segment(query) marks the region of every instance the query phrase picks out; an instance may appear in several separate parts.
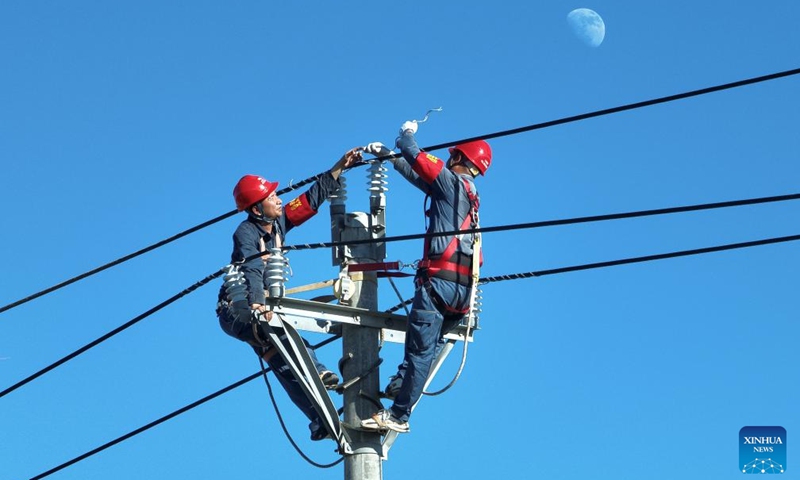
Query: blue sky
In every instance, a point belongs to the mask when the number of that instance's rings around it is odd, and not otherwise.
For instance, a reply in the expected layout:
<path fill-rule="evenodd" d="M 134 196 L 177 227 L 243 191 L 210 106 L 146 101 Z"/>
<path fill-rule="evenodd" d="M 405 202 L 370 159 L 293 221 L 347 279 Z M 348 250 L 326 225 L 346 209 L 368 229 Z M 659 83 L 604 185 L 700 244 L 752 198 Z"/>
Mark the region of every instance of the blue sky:
<path fill-rule="evenodd" d="M 799 67 L 798 2 L 790 0 L 754 1 L 590 2 L 312 2 L 37 2 L 8 0 L 0 4 L 0 214 L 2 218 L 2 306 L 231 210 L 233 184 L 245 173 L 260 174 L 285 186 L 327 169 L 348 148 L 374 141 L 392 142 L 401 123 L 443 106 L 417 133 L 420 145 L 433 145 Z M 796 282 L 800 246 L 786 244 L 486 285 L 482 321 L 460 382 L 447 395 L 425 399 L 411 419 L 412 433 L 399 438 L 383 466 L 385 479 L 413 475 L 459 478 L 729 478 L 739 474 L 737 436 L 743 426 L 783 426 L 791 439 L 800 430 L 796 368 L 800 361 Z M 482 224 L 488 226 L 794 193 L 798 193 L 798 80 L 791 78 L 493 140 L 494 165 L 480 183 Z M 258 371 L 250 349 L 221 333 L 213 312 L 218 282 L 213 282 L 85 354 L 0 400 L 0 479 L 30 478 Z M 228 263 L 236 217 L 45 297 L 0 314 L 0 388 L 5 388 L 153 307 Z M 280 430 L 263 382 L 256 381 L 51 476 L 55 478 L 342 478 L 341 467 L 319 471 L 298 458 Z M 510 274 L 800 233 L 797 202 L 486 235 L 483 275 Z M 423 197 L 391 171 L 387 207 L 388 235 L 421 233 Z M 294 287 L 336 276 L 328 250 L 291 253 Z M 567 14 L 578 7 L 592 8 L 606 20 L 606 37 L 597 49 L 583 44 L 568 27 Z M 335 460 L 332 444 L 310 443 L 302 415 L 279 395 L 282 411 L 302 448 L 320 463 Z M 289 238 L 289 244 L 330 239 L 327 207 Z M 366 170 L 349 172 L 350 211 L 367 209 Z M 410 262 L 420 257 L 421 241 L 390 244 L 388 259 Z M 381 376 L 384 383 L 403 352 L 389 344 Z M 796 449 L 788 444 L 786 478 L 799 478 Z M 341 355 L 340 342 L 318 352 L 333 367 Z M 398 303 L 389 284 L 381 284 L 381 308 Z M 454 356 L 438 379 L 444 383 L 458 366 Z M 408 279 L 399 286 L 407 298 L 413 291 Z"/>

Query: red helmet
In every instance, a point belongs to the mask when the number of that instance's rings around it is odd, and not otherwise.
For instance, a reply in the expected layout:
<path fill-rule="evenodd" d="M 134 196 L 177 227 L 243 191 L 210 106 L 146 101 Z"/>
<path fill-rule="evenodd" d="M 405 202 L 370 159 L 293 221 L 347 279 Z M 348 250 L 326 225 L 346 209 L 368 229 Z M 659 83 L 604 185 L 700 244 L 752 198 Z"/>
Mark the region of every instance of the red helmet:
<path fill-rule="evenodd" d="M 460 152 L 470 160 L 480 172 L 481 176 L 485 174 L 491 164 L 492 158 L 491 148 L 487 142 L 483 140 L 477 140 L 458 145 L 448 150 L 451 154 L 456 150 Z"/>
<path fill-rule="evenodd" d="M 233 191 L 235 201 L 238 211 L 243 211 L 271 195 L 278 187 L 278 182 L 270 182 L 262 177 L 254 175 L 244 175 L 237 183 Z"/>

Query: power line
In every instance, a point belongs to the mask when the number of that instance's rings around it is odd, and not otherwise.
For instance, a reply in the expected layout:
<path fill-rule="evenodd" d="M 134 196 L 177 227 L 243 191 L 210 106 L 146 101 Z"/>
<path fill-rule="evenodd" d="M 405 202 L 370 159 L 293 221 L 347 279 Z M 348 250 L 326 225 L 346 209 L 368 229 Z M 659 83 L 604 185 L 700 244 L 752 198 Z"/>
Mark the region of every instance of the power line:
<path fill-rule="evenodd" d="M 579 217 L 515 224 L 431 233 L 413 234 L 370 239 L 325 242 L 308 244 L 288 245 L 283 246 L 283 250 L 303 250 L 364 244 L 403 241 L 444 236 L 450 236 L 477 233 L 487 233 L 568 225 L 652 216 L 752 205 L 786 201 L 800 199 L 800 193 L 764 197 L 664 208 Z M 247 260 L 258 257 L 257 254 Z"/>
<path fill-rule="evenodd" d="M 132 431 L 115 439 L 44 472 L 31 478 L 31 480 L 37 480 L 48 476 L 94 455 L 104 450 L 154 427 L 209 401 L 225 393 L 249 382 L 261 376 L 262 372 L 258 372 L 198 400 L 156 420 Z"/>
<path fill-rule="evenodd" d="M 539 271 L 487 277 L 479 279 L 479 283 L 491 283 L 501 281 L 537 277 L 593 269 L 638 263 L 703 254 L 738 249 L 795 241 L 800 240 L 800 235 L 792 235 L 738 243 L 659 254 L 609 261 Z"/>
<path fill-rule="evenodd" d="M 479 284 L 485 284 L 503 281 L 524 279 L 594 269 L 674 258 L 759 246 L 800 240 L 800 234 L 791 236 L 777 237 L 759 240 L 694 249 L 622 259 L 564 267 L 553 269 L 485 277 L 479 278 Z M 410 304 L 413 299 L 408 299 L 390 308 L 386 312 L 392 313 Z"/>
<path fill-rule="evenodd" d="M 800 240 L 800 235 L 779 237 L 687 250 L 587 264 L 523 273 L 486 277 L 480 278 L 480 283 L 492 283 L 502 281 L 523 279 L 593 269 L 673 258 L 774 244 Z M 257 378 L 262 375 L 260 371 L 224 388 L 158 419 L 117 438 L 107 443 L 32 478 L 31 480 L 38 480 L 78 462 L 173 418 Z M 311 348 L 317 349 L 339 338 L 334 336 Z M 386 311 L 394 311 L 401 308 L 401 304 Z M 266 368 L 263 372 L 271 370 Z"/>
<path fill-rule="evenodd" d="M 789 70 L 714 86 L 639 102 L 564 118 L 498 132 L 486 135 L 473 137 L 456 142 L 437 145 L 428 148 L 432 150 L 454 146 L 459 143 L 482 139 L 487 140 L 531 131 L 617 113 L 698 96 L 736 88 L 800 74 L 800 67 Z"/>
<path fill-rule="evenodd" d="M 800 199 L 800 193 L 792 194 L 675 207 L 562 219 L 461 230 L 437 233 L 425 233 L 372 239 L 283 246 L 284 250 L 301 250 L 361 244 L 401 241 L 438 236 L 446 236 L 469 233 L 486 233 L 595 222 L 678 213 L 723 208 L 743 206 Z M 107 340 L 197 289 L 223 274 L 225 270 L 223 268 L 199 281 L 163 302 L 115 329 L 0 392 L 1 398 Z M 247 261 L 260 257 L 260 253 L 245 259 Z"/>
<path fill-rule="evenodd" d="M 166 245 L 181 238 L 233 216 L 239 212 L 235 209 L 176 234 L 168 238 L 155 243 L 149 246 L 76 276 L 26 297 L 11 303 L 0 308 L 0 314 L 11 309 L 89 277 L 120 264 Z M 321 173 L 297 183 L 289 186 L 277 191 L 278 196 L 284 194 L 317 180 L 323 174 Z"/>
<path fill-rule="evenodd" d="M 740 87 L 773 80 L 794 75 L 800 73 L 800 68 L 775 73 L 658 98 L 563 118 L 526 126 L 440 144 L 422 148 L 431 151 L 453 146 L 470 141 L 481 139 L 488 140 L 546 128 L 645 107 L 679 100 Z M 175 235 L 130 254 L 62 282 L 4 306 L 0 308 L 0 313 L 4 312 L 112 267 L 137 257 L 218 222 L 236 214 L 237 210 L 232 210 L 215 218 L 197 225 Z M 323 172 L 279 190 L 277 194 L 282 195 L 304 186 L 317 180 Z M 381 159 L 396 158 L 397 154 L 379 158 Z M 357 165 L 367 164 L 364 162 Z"/>
<path fill-rule="evenodd" d="M 238 211 L 234 210 L 210 220 L 190 228 L 173 236 L 130 254 L 74 277 L 24 298 L 11 303 L 0 308 L 1 313 L 38 298 L 86 278 L 139 256 L 151 251 L 204 228 L 234 215 Z"/>
<path fill-rule="evenodd" d="M 161 303 L 93 341 L 76 350 L 44 368 L 0 392 L 0 398 L 1 398 L 41 376 L 74 358 L 114 336 L 153 314 L 181 298 L 191 293 L 224 273 L 224 269 L 222 269 L 208 276 Z"/>
<path fill-rule="evenodd" d="M 195 408 L 251 381 L 263 375 L 272 370 L 271 368 L 262 368 L 262 370 L 240 380 L 234 383 L 168 414 L 156 420 L 136 429 L 100 446 L 59 465 L 43 473 L 31 478 L 31 480 L 37 480 L 48 476 L 92 456 L 104 450 L 135 436 L 171 419 L 177 416 Z M 335 335 L 317 344 L 310 347 L 315 350 L 329 344 L 338 339 L 341 335 Z"/>

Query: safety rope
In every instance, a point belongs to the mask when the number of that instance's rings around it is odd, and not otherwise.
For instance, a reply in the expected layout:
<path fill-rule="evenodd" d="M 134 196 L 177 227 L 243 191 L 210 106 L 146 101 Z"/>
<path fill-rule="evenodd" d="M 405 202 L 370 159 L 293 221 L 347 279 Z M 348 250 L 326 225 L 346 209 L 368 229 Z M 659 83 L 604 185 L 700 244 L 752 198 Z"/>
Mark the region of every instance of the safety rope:
<path fill-rule="evenodd" d="M 471 331 L 471 318 L 467 325 L 461 359 L 458 370 L 450 382 L 446 386 L 439 390 L 431 392 L 423 391 L 423 395 L 432 396 L 437 396 L 447 391 L 452 387 L 453 387 L 460 377 L 462 373 L 466 363 L 469 340 L 469 336 Z"/>
<path fill-rule="evenodd" d="M 472 249 L 471 284 L 469 300 L 469 309 L 466 318 L 467 325 L 465 335 L 461 361 L 458 369 L 454 377 L 446 386 L 439 390 L 432 392 L 422 391 L 423 395 L 433 396 L 437 396 L 449 390 L 459 379 L 463 371 L 466 362 L 469 342 L 472 325 L 475 319 L 477 291 L 478 290 L 482 243 L 480 233 L 473 234 Z M 473 229 L 479 227 L 477 203 L 473 201 L 471 211 L 472 225 Z"/>

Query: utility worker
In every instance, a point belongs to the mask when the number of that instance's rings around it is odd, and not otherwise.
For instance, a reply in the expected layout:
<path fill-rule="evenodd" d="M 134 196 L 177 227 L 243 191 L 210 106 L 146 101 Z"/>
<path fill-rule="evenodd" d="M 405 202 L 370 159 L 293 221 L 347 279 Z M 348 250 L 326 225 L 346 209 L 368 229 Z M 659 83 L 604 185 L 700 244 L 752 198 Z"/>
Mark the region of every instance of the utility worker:
<path fill-rule="evenodd" d="M 404 359 L 386 389 L 387 397 L 395 399 L 391 408 L 379 411 L 370 418 L 361 421 L 362 428 L 371 430 L 405 432 L 410 431 L 408 421 L 413 407 L 421 396 L 433 362 L 444 344 L 443 336 L 460 323 L 470 307 L 473 262 L 480 261 L 480 252 L 474 252 L 472 235 L 426 237 L 423 255 L 415 279 L 415 294 L 408 320 L 404 352 Z M 416 121 L 407 121 L 402 125 L 397 143 L 403 158 L 392 159 L 395 169 L 430 198 L 428 234 L 477 228 L 479 200 L 473 181 L 476 176 L 485 174 L 492 161 L 490 145 L 482 140 L 468 142 L 450 149 L 450 159 L 446 162 L 420 150 L 414 138 L 417 128 Z M 377 142 L 366 147 L 367 152 L 383 156 L 391 152 Z"/>
<path fill-rule="evenodd" d="M 327 172 L 316 181 L 309 190 L 290 202 L 285 210 L 281 200 L 276 193 L 278 183 L 268 181 L 260 176 L 244 175 L 235 186 L 233 193 L 237 209 L 247 213 L 247 218 L 240 223 L 233 235 L 233 250 L 230 262 L 241 262 L 246 258 L 252 258 L 240 266 L 247 286 L 247 296 L 251 310 L 271 319 L 272 313 L 265 304 L 267 282 L 265 268 L 268 253 L 261 257 L 253 256 L 282 246 L 287 233 L 316 214 L 321 204 L 340 187 L 339 178 L 342 171 L 360 159 L 363 148 L 359 147 L 349 151 Z M 311 402 L 306 396 L 298 382 L 275 348 L 269 344 L 266 336 L 248 319 L 237 318 L 227 301 L 224 286 L 220 290 L 216 313 L 221 327 L 225 333 L 251 345 L 257 354 L 267 362 L 292 401 L 310 420 L 311 439 L 315 441 L 325 439 L 328 434 Z M 314 362 L 323 383 L 328 387 L 335 386 L 339 380 L 338 376 L 323 365 L 317 358 L 313 350 L 309 348 L 309 353 Z M 310 344 L 304 339 L 307 349 Z"/>

